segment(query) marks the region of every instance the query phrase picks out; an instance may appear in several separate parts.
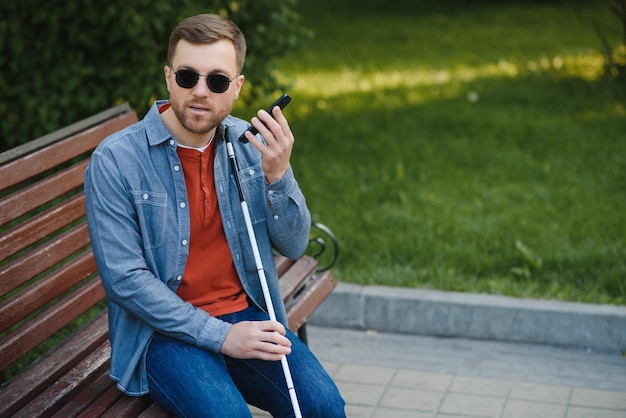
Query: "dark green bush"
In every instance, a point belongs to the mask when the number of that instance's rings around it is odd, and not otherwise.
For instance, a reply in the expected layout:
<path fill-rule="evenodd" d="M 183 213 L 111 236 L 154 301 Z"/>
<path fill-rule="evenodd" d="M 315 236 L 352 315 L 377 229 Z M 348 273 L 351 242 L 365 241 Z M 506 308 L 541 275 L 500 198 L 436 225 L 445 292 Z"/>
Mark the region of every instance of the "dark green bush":
<path fill-rule="evenodd" d="M 124 101 L 128 101 L 141 117 L 155 98 L 167 97 L 162 71 L 166 61 L 167 41 L 171 30 L 182 18 L 199 13 L 218 13 L 228 16 L 238 24 L 246 36 L 249 46 L 248 57 L 244 71 L 248 86 L 245 96 L 252 99 L 277 86 L 272 70 L 273 59 L 293 49 L 307 37 L 307 31 L 299 25 L 295 8 L 297 1 L 242 0 L 236 1 L 210 0 L 202 4 L 189 0 L 172 1 L 154 0 L 110 0 L 99 2 L 88 0 L 59 1 L 37 0 L 3 0 L 0 4 L 0 106 L 0 151 L 40 136 Z"/>
<path fill-rule="evenodd" d="M 604 30 L 597 17 L 593 15 L 593 23 L 602 45 L 605 62 L 604 69 L 605 75 L 614 79 L 618 85 L 616 92 L 619 99 L 626 103 L 626 0 L 608 0 L 607 5 L 610 11 L 617 17 L 619 26 L 621 26 L 623 39 L 620 45 L 614 49 L 606 35 Z"/>

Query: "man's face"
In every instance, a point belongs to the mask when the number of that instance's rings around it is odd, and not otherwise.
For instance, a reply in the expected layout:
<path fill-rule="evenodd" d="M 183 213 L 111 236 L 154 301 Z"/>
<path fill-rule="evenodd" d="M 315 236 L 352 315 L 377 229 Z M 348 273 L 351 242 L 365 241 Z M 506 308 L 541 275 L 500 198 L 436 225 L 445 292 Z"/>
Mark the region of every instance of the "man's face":
<path fill-rule="evenodd" d="M 243 75 L 238 75 L 234 45 L 228 40 L 221 40 L 211 44 L 192 44 L 182 39 L 178 44 L 171 65 L 173 69 L 168 66 L 165 67 L 166 84 L 170 95 L 171 107 L 182 127 L 190 133 L 197 135 L 213 134 L 213 130 L 218 126 L 231 111 L 235 100 L 238 96 L 244 79 Z M 207 87 L 206 77 L 199 77 L 198 81 L 194 87 L 188 89 L 180 87 L 176 82 L 174 72 L 183 69 L 191 70 L 202 75 L 221 74 L 233 79 L 226 91 L 222 93 L 213 92 Z"/>

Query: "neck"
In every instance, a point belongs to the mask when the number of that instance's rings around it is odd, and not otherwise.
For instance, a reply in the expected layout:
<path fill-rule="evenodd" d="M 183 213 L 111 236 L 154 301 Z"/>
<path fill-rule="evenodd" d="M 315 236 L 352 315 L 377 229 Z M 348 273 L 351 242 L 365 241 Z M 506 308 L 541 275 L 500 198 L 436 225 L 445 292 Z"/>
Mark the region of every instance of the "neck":
<path fill-rule="evenodd" d="M 215 132 L 215 128 L 212 131 L 208 133 L 201 136 L 194 135 L 190 135 L 172 134 L 176 139 L 178 143 L 186 147 L 198 149 L 206 148 L 210 144 L 213 139 Z"/>

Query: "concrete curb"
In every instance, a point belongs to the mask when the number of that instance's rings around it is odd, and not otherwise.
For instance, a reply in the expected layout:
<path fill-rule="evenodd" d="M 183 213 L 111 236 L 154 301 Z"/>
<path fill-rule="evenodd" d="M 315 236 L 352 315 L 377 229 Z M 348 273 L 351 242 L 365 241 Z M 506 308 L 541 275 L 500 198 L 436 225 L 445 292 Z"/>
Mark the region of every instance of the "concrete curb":
<path fill-rule="evenodd" d="M 518 298 L 490 295 L 375 286 L 367 286 L 339 283 L 337 287 L 310 318 L 308 322 L 314 325 L 409 334 L 545 344 L 572 347 L 582 347 L 600 350 L 621 351 L 626 349 L 626 306 L 602 305 Z"/>

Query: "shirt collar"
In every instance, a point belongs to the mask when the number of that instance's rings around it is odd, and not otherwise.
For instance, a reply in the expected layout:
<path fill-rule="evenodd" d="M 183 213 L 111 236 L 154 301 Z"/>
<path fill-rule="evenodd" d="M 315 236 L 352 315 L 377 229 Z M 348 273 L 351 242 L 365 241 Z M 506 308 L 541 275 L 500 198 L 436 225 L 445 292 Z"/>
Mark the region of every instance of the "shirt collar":
<path fill-rule="evenodd" d="M 163 123 L 160 116 L 159 107 L 169 102 L 169 100 L 159 100 L 155 101 L 144 118 L 144 124 L 147 134 L 149 146 L 158 145 L 173 138 L 171 134 L 167 129 Z"/>

